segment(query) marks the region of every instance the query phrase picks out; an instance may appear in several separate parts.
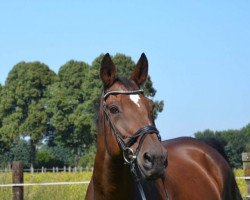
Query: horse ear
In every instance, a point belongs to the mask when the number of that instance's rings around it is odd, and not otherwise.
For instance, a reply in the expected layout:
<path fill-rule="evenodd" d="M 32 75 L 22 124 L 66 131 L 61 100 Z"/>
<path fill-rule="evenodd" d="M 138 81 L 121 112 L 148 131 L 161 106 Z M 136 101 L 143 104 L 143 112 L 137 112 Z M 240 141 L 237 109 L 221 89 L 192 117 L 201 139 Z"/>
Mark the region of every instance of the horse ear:
<path fill-rule="evenodd" d="M 131 80 L 135 81 L 135 83 L 139 86 L 140 86 L 145 83 L 146 79 L 147 81 L 148 71 L 148 61 L 146 55 L 143 53 L 142 53 L 140 58 L 136 65 L 136 66 L 130 78 Z"/>
<path fill-rule="evenodd" d="M 116 68 L 112 60 L 111 59 L 110 55 L 108 53 L 106 54 L 105 54 L 103 58 L 101 63 L 100 76 L 103 82 L 105 88 L 106 87 L 110 87 L 114 82 L 116 78 Z"/>

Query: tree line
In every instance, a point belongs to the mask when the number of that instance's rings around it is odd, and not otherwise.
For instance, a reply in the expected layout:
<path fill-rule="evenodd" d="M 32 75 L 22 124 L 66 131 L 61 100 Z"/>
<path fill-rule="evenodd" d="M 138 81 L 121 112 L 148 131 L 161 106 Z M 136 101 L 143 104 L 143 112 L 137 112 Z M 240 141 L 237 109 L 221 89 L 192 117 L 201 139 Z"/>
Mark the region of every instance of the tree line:
<path fill-rule="evenodd" d="M 61 66 L 57 74 L 51 70 L 48 65 L 40 62 L 21 62 L 15 65 L 9 73 L 4 85 L 0 85 L 0 165 L 2 167 L 15 160 L 23 160 L 25 166 L 61 166 L 65 165 L 84 166 L 91 165 L 95 151 L 96 134 L 97 134 L 95 121 L 99 95 L 101 94 L 102 86 L 99 76 L 99 69 L 103 54 L 100 54 L 91 64 L 81 61 L 71 60 Z M 118 73 L 121 76 L 129 77 L 135 64 L 131 57 L 121 54 L 117 54 L 112 58 L 117 67 Z M 145 95 L 153 98 L 156 93 L 151 80 L 150 75 L 144 87 Z M 163 101 L 155 101 L 155 105 L 154 117 L 163 110 Z"/>
<path fill-rule="evenodd" d="M 21 62 L 15 65 L 9 73 L 4 85 L 0 85 L 0 167 L 4 167 L 15 160 L 22 160 L 27 168 L 31 165 L 36 167 L 69 166 L 76 166 L 91 167 L 95 153 L 96 133 L 96 111 L 98 103 L 98 99 L 102 89 L 102 84 L 99 77 L 99 72 L 100 64 L 103 56 L 101 53 L 91 64 L 81 61 L 71 60 L 62 65 L 57 73 L 51 70 L 46 64 L 39 62 Z M 244 151 L 250 151 L 250 123 L 248 125 L 238 130 L 215 131 L 207 130 L 195 133 L 194 136 L 199 139 L 208 138 L 214 138 L 219 141 L 224 148 L 229 159 L 233 167 L 241 167 L 241 153 Z M 121 54 L 117 54 L 112 58 L 117 67 L 118 73 L 121 76 L 129 77 L 135 64 L 131 57 Z M 156 91 L 149 75 L 147 82 L 144 87 L 145 95 L 154 98 Z M 155 104 L 154 115 L 156 119 L 158 113 L 162 111 L 164 105 L 163 101 L 154 100 Z"/>

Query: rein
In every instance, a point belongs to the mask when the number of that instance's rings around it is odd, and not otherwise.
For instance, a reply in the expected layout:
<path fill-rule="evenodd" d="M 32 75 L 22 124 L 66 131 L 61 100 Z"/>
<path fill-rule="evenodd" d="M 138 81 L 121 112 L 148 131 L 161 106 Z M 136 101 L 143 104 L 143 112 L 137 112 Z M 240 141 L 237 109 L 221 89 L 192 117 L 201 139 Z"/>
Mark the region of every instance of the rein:
<path fill-rule="evenodd" d="M 137 162 L 137 157 L 142 145 L 145 138 L 148 134 L 156 134 L 159 140 L 161 141 L 161 137 L 158 130 L 157 129 L 154 124 L 152 125 L 145 126 L 136 131 L 134 135 L 130 137 L 128 141 L 126 143 L 123 139 L 121 134 L 117 129 L 115 125 L 112 121 L 106 103 L 106 99 L 111 95 L 126 94 L 124 95 L 139 94 L 143 93 L 143 90 L 139 89 L 141 90 L 126 91 L 122 90 L 110 91 L 106 93 L 103 93 L 102 98 L 103 110 L 107 120 L 109 123 L 114 133 L 116 139 L 121 148 L 123 153 L 124 163 L 130 167 L 130 170 L 138 186 L 142 200 L 146 200 L 146 197 L 138 175 L 136 170 L 136 166 L 138 169 Z M 139 144 L 134 152 L 132 148 L 130 147 L 136 142 L 139 137 L 141 137 Z M 167 200 L 170 200 L 164 183 L 165 179 L 163 177 L 162 180 Z M 106 137 L 105 139 L 106 144 L 107 146 Z"/>

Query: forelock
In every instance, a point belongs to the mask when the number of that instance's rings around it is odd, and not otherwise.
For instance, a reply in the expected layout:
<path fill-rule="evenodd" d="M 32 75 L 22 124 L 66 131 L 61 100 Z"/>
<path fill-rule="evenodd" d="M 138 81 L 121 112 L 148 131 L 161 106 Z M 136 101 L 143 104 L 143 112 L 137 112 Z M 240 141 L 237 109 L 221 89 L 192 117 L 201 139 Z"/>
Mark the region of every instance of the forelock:
<path fill-rule="evenodd" d="M 127 79 L 127 78 L 122 77 L 118 77 L 117 80 L 119 82 L 123 84 L 128 90 L 132 90 L 139 89 L 137 85 L 133 82 L 132 81 Z"/>

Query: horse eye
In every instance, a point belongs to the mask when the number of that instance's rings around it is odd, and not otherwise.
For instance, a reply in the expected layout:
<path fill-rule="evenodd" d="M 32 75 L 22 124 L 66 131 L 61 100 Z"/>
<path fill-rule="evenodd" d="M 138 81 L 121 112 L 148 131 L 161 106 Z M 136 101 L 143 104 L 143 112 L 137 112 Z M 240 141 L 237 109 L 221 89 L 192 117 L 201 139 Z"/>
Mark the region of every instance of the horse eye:
<path fill-rule="evenodd" d="M 118 107 L 116 106 L 112 106 L 109 108 L 110 112 L 110 113 L 115 114 L 119 113 L 120 112 Z"/>

